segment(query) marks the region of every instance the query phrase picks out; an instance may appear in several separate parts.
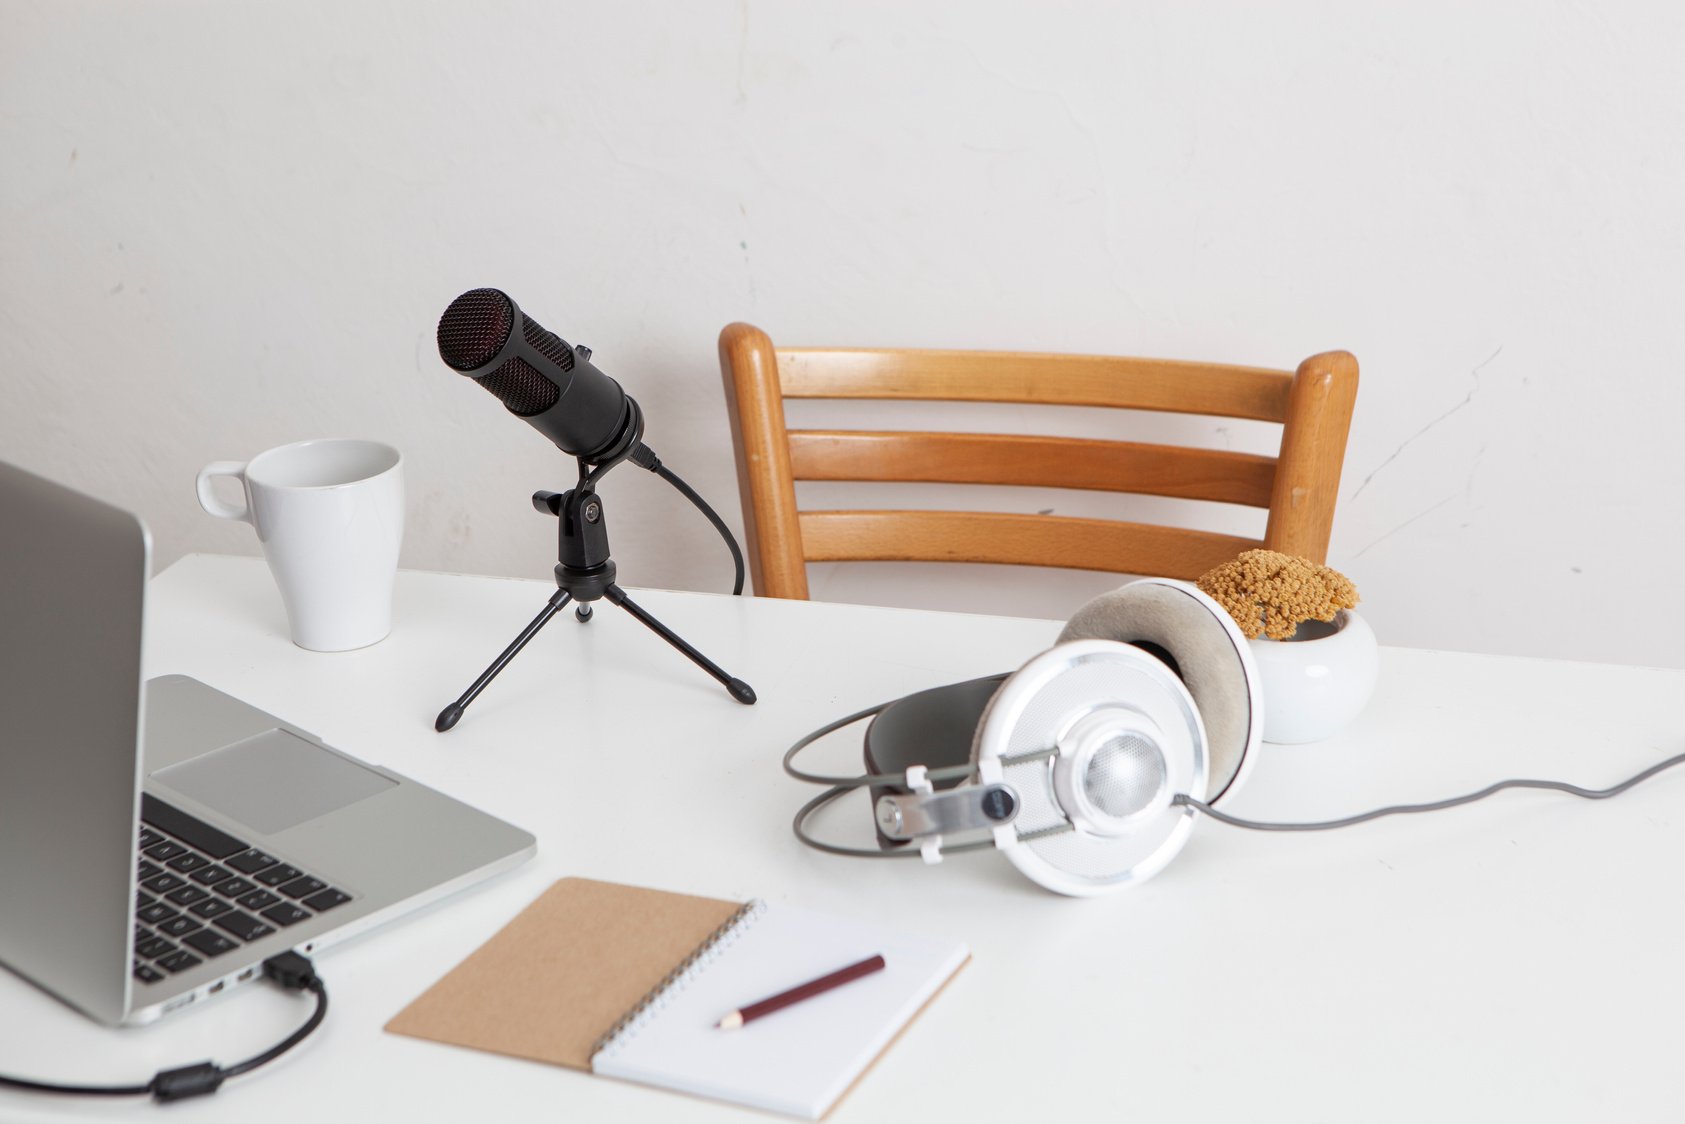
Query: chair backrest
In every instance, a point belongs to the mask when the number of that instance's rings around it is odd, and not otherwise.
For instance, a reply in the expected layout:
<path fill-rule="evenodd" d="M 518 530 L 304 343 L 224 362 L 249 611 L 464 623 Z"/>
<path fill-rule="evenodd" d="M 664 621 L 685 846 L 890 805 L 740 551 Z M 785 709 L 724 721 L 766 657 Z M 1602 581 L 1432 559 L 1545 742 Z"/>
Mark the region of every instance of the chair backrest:
<path fill-rule="evenodd" d="M 1060 566 L 1191 579 L 1243 551 L 1261 546 L 1324 563 L 1358 378 L 1357 360 L 1343 350 L 1317 354 L 1290 371 L 1146 359 L 1025 353 L 906 350 L 775 348 L 765 331 L 733 322 L 720 335 L 719 352 L 731 414 L 755 590 L 762 595 L 806 599 L 808 561 L 883 560 L 951 561 Z M 1283 424 L 1278 457 L 1221 450 L 1051 436 L 786 429 L 786 398 L 934 400 L 1113 407 L 1255 419 Z M 1049 515 L 932 511 L 797 511 L 797 480 L 897 481 L 1079 488 L 1218 501 L 1269 509 L 1264 539 L 1139 523 Z"/>

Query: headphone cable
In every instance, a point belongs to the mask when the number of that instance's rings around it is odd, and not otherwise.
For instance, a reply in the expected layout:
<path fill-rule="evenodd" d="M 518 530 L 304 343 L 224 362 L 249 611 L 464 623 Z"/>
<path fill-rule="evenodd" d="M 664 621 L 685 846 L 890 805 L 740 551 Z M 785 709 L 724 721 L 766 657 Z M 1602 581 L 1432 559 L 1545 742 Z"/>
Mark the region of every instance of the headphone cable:
<path fill-rule="evenodd" d="M 1228 814 L 1186 794 L 1178 794 L 1173 799 L 1173 804 L 1185 806 L 1230 826 L 1259 831 L 1320 831 L 1347 827 L 1392 815 L 1437 811 L 1475 802 L 1507 789 L 1522 788 L 1558 791 L 1589 800 L 1601 800 L 1615 796 L 1664 771 L 1685 762 L 1685 752 L 1654 764 L 1621 782 L 1604 789 L 1590 789 L 1560 781 L 1531 779 L 1505 779 L 1473 793 L 1426 803 L 1394 805 L 1339 819 L 1304 823 L 1280 823 L 1250 820 Z"/>

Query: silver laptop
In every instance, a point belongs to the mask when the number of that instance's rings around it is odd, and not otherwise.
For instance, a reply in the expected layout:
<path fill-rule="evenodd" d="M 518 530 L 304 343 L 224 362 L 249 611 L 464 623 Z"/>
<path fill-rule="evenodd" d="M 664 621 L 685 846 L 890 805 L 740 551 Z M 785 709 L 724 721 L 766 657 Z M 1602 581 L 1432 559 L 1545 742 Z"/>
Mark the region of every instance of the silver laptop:
<path fill-rule="evenodd" d="M 311 953 L 521 863 L 536 852 L 534 836 L 391 771 L 359 762 L 299 727 L 183 675 L 141 681 L 141 656 L 151 538 L 137 516 L 0 462 L 0 962 L 101 1022 L 139 1024 L 260 976 L 262 961 L 289 948 Z"/>

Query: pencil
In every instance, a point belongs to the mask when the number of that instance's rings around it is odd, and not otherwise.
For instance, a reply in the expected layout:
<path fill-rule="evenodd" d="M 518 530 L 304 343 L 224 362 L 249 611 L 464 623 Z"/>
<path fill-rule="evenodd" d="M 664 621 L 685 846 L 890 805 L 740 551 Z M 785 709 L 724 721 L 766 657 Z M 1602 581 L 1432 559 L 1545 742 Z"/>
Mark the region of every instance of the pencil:
<path fill-rule="evenodd" d="M 776 994 L 731 1012 L 720 1020 L 718 1028 L 728 1030 L 736 1029 L 749 1022 L 881 970 L 886 966 L 882 954 L 874 956 L 798 986 Z"/>

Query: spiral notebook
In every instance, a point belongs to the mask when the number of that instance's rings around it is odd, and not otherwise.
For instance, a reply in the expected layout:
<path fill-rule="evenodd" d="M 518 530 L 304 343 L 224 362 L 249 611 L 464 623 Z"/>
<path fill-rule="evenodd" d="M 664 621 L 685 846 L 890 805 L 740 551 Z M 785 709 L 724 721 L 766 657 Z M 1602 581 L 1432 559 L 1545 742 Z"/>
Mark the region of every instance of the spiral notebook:
<path fill-rule="evenodd" d="M 779 903 L 737 903 L 571 877 L 557 882 L 494 937 L 386 1024 L 387 1031 L 539 1061 L 810 1119 L 823 1117 L 970 957 L 963 945 Z M 729 1032 L 715 1025 L 726 1012 L 875 954 L 884 955 L 886 969 Z"/>

